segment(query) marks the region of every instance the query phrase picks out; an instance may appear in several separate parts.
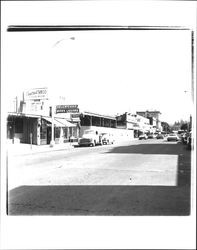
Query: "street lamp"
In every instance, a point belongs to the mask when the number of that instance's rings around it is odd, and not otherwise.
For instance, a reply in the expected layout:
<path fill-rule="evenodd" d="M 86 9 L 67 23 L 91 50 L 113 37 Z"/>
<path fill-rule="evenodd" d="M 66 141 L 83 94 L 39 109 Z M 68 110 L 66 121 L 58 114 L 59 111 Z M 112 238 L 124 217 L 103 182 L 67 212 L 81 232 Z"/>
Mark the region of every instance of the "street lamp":
<path fill-rule="evenodd" d="M 50 147 L 53 147 L 55 145 L 54 132 L 54 121 L 55 107 L 54 100 L 52 100 L 51 113 L 52 122 L 51 125 L 51 136 Z M 64 38 L 59 40 L 54 44 L 52 45 L 52 49 L 57 48 L 59 45 L 60 44 L 66 40 L 68 39 Z M 70 40 L 75 40 L 75 37 L 70 37 Z"/>

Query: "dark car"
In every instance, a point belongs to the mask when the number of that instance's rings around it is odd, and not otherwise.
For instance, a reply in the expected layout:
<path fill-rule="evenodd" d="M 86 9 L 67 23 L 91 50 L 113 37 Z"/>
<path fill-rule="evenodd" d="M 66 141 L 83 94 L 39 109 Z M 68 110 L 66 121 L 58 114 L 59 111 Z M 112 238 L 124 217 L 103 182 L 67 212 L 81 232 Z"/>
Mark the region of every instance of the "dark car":
<path fill-rule="evenodd" d="M 154 134 L 149 134 L 148 137 L 148 139 L 154 139 L 155 138 Z"/>
<path fill-rule="evenodd" d="M 183 144 L 187 144 L 187 139 L 189 135 L 188 133 L 184 133 L 183 135 L 182 133 L 181 140 Z"/>
<path fill-rule="evenodd" d="M 192 133 L 190 132 L 188 137 L 187 138 L 187 145 L 188 149 L 191 149 L 192 147 Z"/>
<path fill-rule="evenodd" d="M 164 139 L 164 136 L 161 134 L 159 134 L 155 137 L 158 139 Z"/>

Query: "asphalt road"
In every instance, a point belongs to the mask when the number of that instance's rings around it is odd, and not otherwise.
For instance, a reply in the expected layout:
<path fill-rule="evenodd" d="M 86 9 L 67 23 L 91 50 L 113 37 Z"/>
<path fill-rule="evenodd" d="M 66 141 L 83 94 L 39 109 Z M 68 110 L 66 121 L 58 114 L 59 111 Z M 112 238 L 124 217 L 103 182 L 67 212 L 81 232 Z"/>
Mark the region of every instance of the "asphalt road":
<path fill-rule="evenodd" d="M 190 153 L 185 146 L 180 143 L 154 139 L 145 141 L 135 141 L 112 145 L 92 147 L 76 148 L 45 153 L 37 153 L 22 157 L 18 156 L 9 158 L 8 163 L 8 214 L 13 215 L 188 215 L 190 212 L 190 192 L 191 160 Z"/>

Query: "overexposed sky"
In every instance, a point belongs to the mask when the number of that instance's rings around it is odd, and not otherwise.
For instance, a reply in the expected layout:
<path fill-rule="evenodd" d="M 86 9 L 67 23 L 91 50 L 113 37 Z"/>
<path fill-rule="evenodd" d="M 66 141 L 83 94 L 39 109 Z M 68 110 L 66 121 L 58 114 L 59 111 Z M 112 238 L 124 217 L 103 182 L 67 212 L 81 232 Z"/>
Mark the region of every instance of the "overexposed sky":
<path fill-rule="evenodd" d="M 67 104 L 78 104 L 81 109 L 100 113 L 113 115 L 127 111 L 131 112 L 154 109 L 161 111 L 163 120 L 168 122 L 172 122 L 181 118 L 188 119 L 190 111 L 189 106 L 190 92 L 184 94 L 184 90 L 191 91 L 191 35 L 189 31 L 179 30 L 149 30 L 145 31 L 133 30 L 125 31 L 99 31 L 53 32 L 15 32 L 7 34 L 5 65 L 7 74 L 5 79 L 6 83 L 6 88 L 9 89 L 9 97 L 13 97 L 18 93 L 25 89 L 37 87 L 48 87 L 52 96 L 59 95 L 65 96 Z"/>
<path fill-rule="evenodd" d="M 119 113 L 155 109 L 162 113 L 161 119 L 170 123 L 180 119 L 187 119 L 191 113 L 191 31 L 185 30 L 140 30 L 108 31 L 44 32 L 6 32 L 8 25 L 106 25 L 177 26 L 189 27 L 193 25 L 193 5 L 181 3 L 181 4 L 157 2 L 140 1 L 143 5 L 134 1 L 114 2 L 109 1 L 89 3 L 85 1 L 81 2 L 44 1 L 32 2 L 9 2 L 3 4 L 2 21 L 3 38 L 2 43 L 2 76 L 3 90 L 6 94 L 6 101 L 8 101 L 25 89 L 37 87 L 48 87 L 52 97 L 60 95 L 65 96 L 67 104 L 78 104 L 81 109 L 99 113 L 115 115 Z M 184 15 L 191 12 L 192 15 Z"/>

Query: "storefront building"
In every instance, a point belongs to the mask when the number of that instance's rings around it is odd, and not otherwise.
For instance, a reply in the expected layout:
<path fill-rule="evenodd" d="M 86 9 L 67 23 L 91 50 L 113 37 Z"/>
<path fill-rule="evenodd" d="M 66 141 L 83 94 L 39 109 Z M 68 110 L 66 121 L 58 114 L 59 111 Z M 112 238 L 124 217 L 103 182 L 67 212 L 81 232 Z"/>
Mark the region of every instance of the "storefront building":
<path fill-rule="evenodd" d="M 136 138 L 142 133 L 150 133 L 152 127 L 150 124 L 149 119 L 146 118 L 137 114 L 133 114 L 126 112 L 125 113 L 116 117 L 117 121 L 117 128 L 123 128 L 129 130 L 133 130 L 134 134 L 135 139 Z"/>
<path fill-rule="evenodd" d="M 71 137 L 79 135 L 79 131 L 78 120 L 73 122 L 69 117 L 71 116 L 71 112 L 67 116 L 60 113 L 56 113 L 55 105 L 54 104 L 53 118 L 51 112 L 51 105 L 50 101 L 48 97 L 48 88 L 33 89 L 24 91 L 22 99 L 17 102 L 19 106 L 16 106 L 12 112 L 8 112 L 7 123 L 7 138 L 9 142 L 14 143 L 25 143 L 39 145 L 43 145 L 50 144 L 52 137 L 52 127 L 54 127 L 54 138 L 55 143 L 64 143 L 70 141 Z"/>
<path fill-rule="evenodd" d="M 146 118 L 150 119 L 150 122 L 154 124 L 150 124 L 153 125 L 156 129 L 156 131 L 162 131 L 162 128 L 160 118 L 161 112 L 156 110 L 152 111 L 148 111 L 149 110 L 145 111 L 138 111 L 136 112 L 137 114 Z"/>

